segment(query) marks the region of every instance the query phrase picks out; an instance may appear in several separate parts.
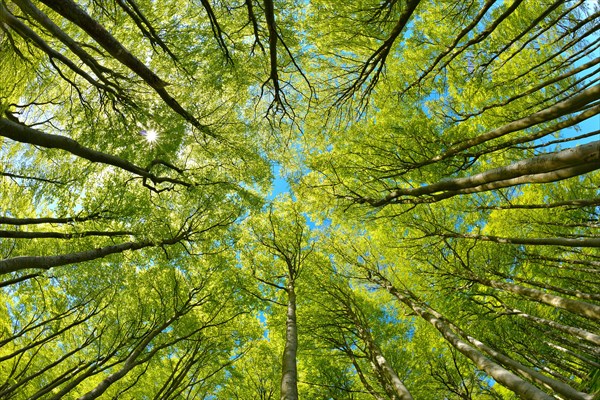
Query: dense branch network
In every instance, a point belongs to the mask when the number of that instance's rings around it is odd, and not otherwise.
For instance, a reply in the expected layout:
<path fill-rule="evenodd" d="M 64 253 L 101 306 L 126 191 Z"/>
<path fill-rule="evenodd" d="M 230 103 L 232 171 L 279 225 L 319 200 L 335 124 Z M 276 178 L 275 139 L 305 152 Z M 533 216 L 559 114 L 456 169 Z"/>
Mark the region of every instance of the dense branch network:
<path fill-rule="evenodd" d="M 383 399 L 456 398 L 592 399 L 597 396 L 600 336 L 598 171 L 600 162 L 597 119 L 600 112 L 599 8 L 587 0 L 431 1 L 368 0 L 359 2 L 255 0 L 178 2 L 129 0 L 78 2 L 74 0 L 7 0 L 0 3 L 0 198 L 0 399 L 121 398 L 324 398 Z M 272 175 L 284 170 L 289 194 L 270 195 Z"/>

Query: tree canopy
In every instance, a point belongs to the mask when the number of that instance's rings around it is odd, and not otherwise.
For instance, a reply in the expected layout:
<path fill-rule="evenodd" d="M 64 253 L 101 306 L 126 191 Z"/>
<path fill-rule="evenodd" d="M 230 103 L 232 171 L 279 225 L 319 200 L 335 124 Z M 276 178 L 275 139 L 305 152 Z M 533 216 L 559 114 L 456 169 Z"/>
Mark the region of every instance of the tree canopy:
<path fill-rule="evenodd" d="M 600 394 L 600 56 L 600 4 L 594 0 L 361 0 L 350 2 L 327 0 L 161 1 L 141 0 L 0 0 L 0 399 L 120 398 L 125 399 L 593 399 Z"/>

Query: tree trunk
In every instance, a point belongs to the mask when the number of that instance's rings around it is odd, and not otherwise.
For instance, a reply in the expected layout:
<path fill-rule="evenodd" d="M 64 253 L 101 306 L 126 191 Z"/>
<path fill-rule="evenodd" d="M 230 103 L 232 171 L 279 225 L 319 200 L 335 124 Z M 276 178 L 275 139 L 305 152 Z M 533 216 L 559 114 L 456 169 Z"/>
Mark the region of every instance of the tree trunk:
<path fill-rule="evenodd" d="M 577 290 L 566 289 L 553 285 L 546 283 L 518 277 L 514 277 L 515 281 L 526 284 L 536 287 L 549 290 L 569 296 L 575 297 L 580 299 L 600 301 L 600 294 L 588 293 Z M 510 276 L 504 275 L 506 274 L 497 273 L 498 276 L 505 279 L 511 279 Z"/>
<path fill-rule="evenodd" d="M 589 88 L 563 101 L 531 115 L 509 123 L 503 126 L 476 137 L 457 144 L 448 149 L 445 153 L 432 159 L 432 161 L 442 160 L 450 157 L 470 148 L 513 132 L 519 131 L 541 123 L 553 120 L 562 116 L 570 114 L 579 110 L 584 106 L 597 100 L 600 98 L 600 84 Z"/>
<path fill-rule="evenodd" d="M 578 337 L 600 346 L 600 335 L 597 335 L 580 328 L 564 325 L 558 323 L 553 321 L 538 317 L 527 314 L 519 310 L 515 309 L 511 309 L 510 311 L 512 315 L 516 315 L 535 322 L 541 324 L 551 327 L 558 330 Z"/>
<path fill-rule="evenodd" d="M 102 25 L 92 18 L 78 5 L 70 0 L 42 0 L 43 3 L 82 29 L 108 52 L 112 56 L 135 73 L 154 89 L 157 93 L 169 107 L 202 132 L 213 137 L 207 126 L 203 125 L 191 114 L 180 105 L 164 88 L 169 85 L 161 79 L 140 60 L 130 52 L 113 36 Z"/>
<path fill-rule="evenodd" d="M 384 379 L 384 386 L 389 386 L 387 383 L 391 384 L 388 395 L 392 396 L 400 400 L 413 400 L 412 396 L 388 361 L 387 361 L 382 352 L 375 342 L 368 327 L 363 326 L 358 315 L 347 305 L 349 312 L 357 328 L 360 337 L 365 343 L 369 349 L 370 357 L 374 365 L 373 366 Z"/>
<path fill-rule="evenodd" d="M 460 234 L 458 233 L 436 233 L 436 235 L 443 237 L 470 239 L 480 241 L 485 241 L 503 244 L 531 245 L 538 246 L 554 246 L 577 247 L 583 247 L 600 248 L 600 238 L 565 238 L 561 237 L 549 238 L 523 238 L 501 237 L 490 235 Z"/>
<path fill-rule="evenodd" d="M 284 350 L 282 360 L 281 398 L 281 400 L 298 400 L 297 377 L 297 364 L 296 359 L 298 343 L 298 337 L 296 319 L 296 297 L 293 280 L 290 279 L 287 290 L 288 300 L 286 322 L 286 337 Z"/>
<path fill-rule="evenodd" d="M 353 353 L 351 348 L 347 348 L 346 353 L 351 359 L 353 365 L 361 382 L 367 391 L 377 400 L 384 400 L 375 390 L 366 378 L 362 370 Z"/>
<path fill-rule="evenodd" d="M 593 396 L 576 390 L 570 386 L 559 381 L 550 378 L 538 372 L 533 369 L 523 365 L 507 356 L 487 346 L 483 343 L 472 337 L 467 335 L 467 340 L 479 349 L 486 353 L 502 364 L 510 368 L 518 373 L 539 384 L 565 396 L 570 399 L 577 400 L 593 400 Z"/>
<path fill-rule="evenodd" d="M 591 359 L 575 352 L 564 347 L 563 347 L 551 342 L 545 341 L 544 343 L 553 348 L 564 353 L 571 355 L 571 356 L 580 360 L 595 369 L 600 369 L 600 364 L 594 360 Z"/>
<path fill-rule="evenodd" d="M 152 246 L 154 243 L 147 241 L 141 242 L 128 242 L 80 252 L 64 254 L 52 256 L 21 256 L 0 260 L 0 275 L 2 275 L 30 268 L 47 269 L 54 267 L 83 262 L 105 257 L 111 254 L 120 253 L 127 250 L 136 250 Z"/>
<path fill-rule="evenodd" d="M 412 309 L 415 313 L 435 327 L 449 343 L 469 359 L 480 369 L 484 371 L 496 381 L 515 393 L 523 399 L 532 400 L 553 400 L 554 398 L 495 362 L 485 356 L 479 351 L 463 340 L 455 333 L 452 330 L 444 320 L 438 317 L 439 314 L 432 309 L 426 306 L 420 306 L 412 299 L 410 295 L 405 295 L 398 290 L 386 279 L 381 277 L 377 283 L 400 301 Z"/>
<path fill-rule="evenodd" d="M 597 141 L 574 147 L 555 153 L 546 154 L 516 162 L 504 167 L 495 168 L 469 177 L 443 180 L 434 184 L 405 190 L 408 195 L 415 196 L 445 191 L 457 191 L 469 189 L 473 191 L 482 191 L 477 188 L 489 190 L 502 182 L 521 177 L 552 172 L 579 165 L 592 163 L 591 170 L 600 168 L 600 141 Z M 490 185 L 489 189 L 484 185 Z"/>
<path fill-rule="evenodd" d="M 384 371 L 385 375 L 391 383 L 396 395 L 397 395 L 399 400 L 412 400 L 413 398 L 408 390 L 383 355 L 382 355 L 380 350 L 375 346 L 376 355 L 375 356 L 376 362 L 380 369 Z"/>
<path fill-rule="evenodd" d="M 396 202 L 403 203 L 403 198 L 410 197 L 432 196 L 427 202 L 438 201 L 462 194 L 482 192 L 529 183 L 545 183 L 557 181 L 580 175 L 600 168 L 600 140 L 572 148 L 519 161 L 506 166 L 492 169 L 475 175 L 462 178 L 445 179 L 433 184 L 410 188 L 398 188 L 389 192 L 386 196 L 380 199 L 368 198 L 359 198 L 359 202 L 365 202 L 375 206 L 383 206 Z M 600 94 L 600 84 L 595 89 Z M 408 203 L 411 200 L 405 199 Z"/>
<path fill-rule="evenodd" d="M 484 278 L 474 277 L 469 277 L 470 280 L 492 288 L 500 289 L 532 299 L 537 302 L 564 309 L 571 312 L 584 317 L 595 320 L 600 320 L 600 306 L 585 302 L 567 299 L 538 290 L 521 286 L 506 282 L 493 281 Z"/>
<path fill-rule="evenodd" d="M 16 5 L 24 12 L 32 17 L 50 33 L 51 35 L 59 40 L 64 44 L 75 54 L 92 70 L 94 74 L 108 86 L 111 85 L 115 92 L 119 91 L 119 87 L 106 79 L 103 74 L 107 72 L 115 74 L 107 68 L 102 66 L 97 60 L 88 53 L 74 40 L 68 35 L 45 14 L 32 3 L 28 0 L 15 0 Z"/>

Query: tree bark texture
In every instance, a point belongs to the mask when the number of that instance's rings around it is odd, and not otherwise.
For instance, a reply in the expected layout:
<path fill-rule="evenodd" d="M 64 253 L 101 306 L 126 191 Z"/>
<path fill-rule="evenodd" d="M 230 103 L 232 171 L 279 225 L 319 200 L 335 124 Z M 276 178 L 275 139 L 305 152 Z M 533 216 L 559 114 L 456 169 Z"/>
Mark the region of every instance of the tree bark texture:
<path fill-rule="evenodd" d="M 500 365 L 484 355 L 479 351 L 467 342 L 461 339 L 439 315 L 438 313 L 426 306 L 422 306 L 418 304 L 408 295 L 403 294 L 388 281 L 383 279 L 378 281 L 379 286 L 380 285 L 401 302 L 405 304 L 418 315 L 435 327 L 450 344 L 474 363 L 480 369 L 484 371 L 496 381 L 514 392 L 523 399 L 532 400 L 553 400 L 554 398 Z"/>
<path fill-rule="evenodd" d="M 290 281 L 286 290 L 288 298 L 286 320 L 286 337 L 284 350 L 282 358 L 281 398 L 281 400 L 298 400 L 297 377 L 297 363 L 296 359 L 298 343 L 298 338 L 296 318 L 296 296 L 293 281 Z"/>

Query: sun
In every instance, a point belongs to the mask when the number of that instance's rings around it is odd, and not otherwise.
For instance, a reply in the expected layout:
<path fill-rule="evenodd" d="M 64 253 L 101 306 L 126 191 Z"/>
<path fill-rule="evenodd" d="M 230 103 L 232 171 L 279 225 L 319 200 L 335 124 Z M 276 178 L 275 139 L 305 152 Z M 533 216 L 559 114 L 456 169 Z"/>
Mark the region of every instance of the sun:
<path fill-rule="evenodd" d="M 158 139 L 158 132 L 154 130 L 148 130 L 145 135 L 146 141 L 149 143 L 155 143 Z"/>

